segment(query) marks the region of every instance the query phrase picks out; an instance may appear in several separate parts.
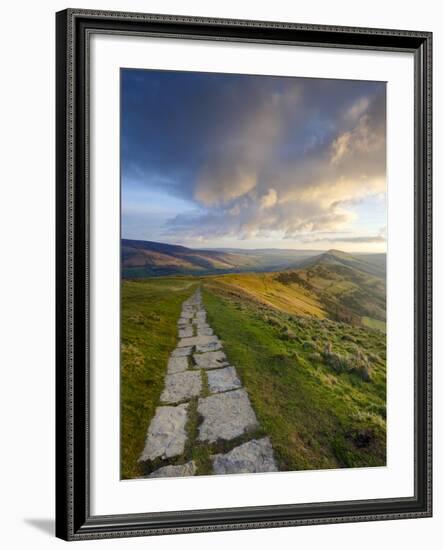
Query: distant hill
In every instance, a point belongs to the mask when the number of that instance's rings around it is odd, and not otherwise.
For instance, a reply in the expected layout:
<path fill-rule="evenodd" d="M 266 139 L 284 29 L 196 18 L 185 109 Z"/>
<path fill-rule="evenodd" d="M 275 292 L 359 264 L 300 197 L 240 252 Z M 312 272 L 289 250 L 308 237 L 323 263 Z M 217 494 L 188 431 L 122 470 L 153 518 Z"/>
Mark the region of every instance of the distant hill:
<path fill-rule="evenodd" d="M 224 274 L 207 280 L 205 284 L 222 289 L 228 295 L 234 295 L 241 299 L 255 302 L 291 314 L 320 318 L 328 317 L 333 320 L 359 326 L 365 325 L 385 332 L 386 310 L 386 288 L 384 279 L 332 260 L 328 255 L 319 255 L 316 261 L 307 267 L 276 272 Z"/>
<path fill-rule="evenodd" d="M 299 267 L 282 270 L 276 272 L 228 274 L 212 279 L 213 283 L 233 293 L 288 313 L 322 318 L 326 316 L 331 319 L 356 325 L 365 325 L 385 332 L 386 310 L 386 285 L 382 267 L 363 258 L 336 250 L 331 250 L 301 261 Z"/>
<path fill-rule="evenodd" d="M 277 271 L 296 265 L 314 256 L 318 256 L 319 252 L 311 250 L 293 250 L 267 249 L 263 250 L 223 249 L 193 249 L 183 246 L 147 241 L 122 239 L 121 246 L 122 274 L 126 278 L 134 278 L 183 274 L 204 275 L 226 273 L 236 273 L 248 271 Z"/>
<path fill-rule="evenodd" d="M 331 249 L 331 250 L 307 259 L 300 263 L 298 263 L 296 267 L 301 268 L 299 267 L 305 268 L 319 264 L 338 265 L 349 267 L 381 278 L 385 278 L 386 272 L 386 254 L 351 254 L 343 252 L 339 250 Z"/>
<path fill-rule="evenodd" d="M 369 262 L 364 259 L 336 250 L 331 250 L 303 263 L 303 266 L 294 272 L 297 279 L 302 279 L 307 288 L 315 292 L 330 314 L 336 318 L 346 320 L 347 315 L 354 315 L 359 317 L 363 323 L 372 326 L 377 325 L 374 321 L 379 321 L 379 329 L 386 320 L 386 284 L 384 272 L 382 266 Z"/>
<path fill-rule="evenodd" d="M 121 246 L 122 274 L 124 278 L 137 278 L 172 275 L 232 275 L 220 278 L 220 282 L 247 293 L 249 297 L 292 313 L 307 314 L 320 317 L 326 315 L 337 320 L 374 326 L 383 330 L 386 317 L 386 254 L 351 254 L 332 249 L 327 251 L 264 249 L 247 250 L 237 249 L 217 249 L 213 250 L 193 249 L 182 246 L 155 242 L 123 239 Z"/>
<path fill-rule="evenodd" d="M 203 274 L 222 271 L 232 271 L 238 269 L 240 265 L 248 264 L 248 259 L 239 257 L 233 254 L 207 250 L 196 250 L 181 246 L 154 242 L 123 239 L 121 245 L 121 253 L 123 277 L 140 277 L 176 274 Z M 253 268 L 253 262 L 250 262 L 251 268 Z"/>
<path fill-rule="evenodd" d="M 386 276 L 386 253 L 373 253 L 371 254 L 359 253 L 352 254 L 357 258 L 369 263 L 377 267 L 378 268 L 378 272 L 384 279 Z"/>

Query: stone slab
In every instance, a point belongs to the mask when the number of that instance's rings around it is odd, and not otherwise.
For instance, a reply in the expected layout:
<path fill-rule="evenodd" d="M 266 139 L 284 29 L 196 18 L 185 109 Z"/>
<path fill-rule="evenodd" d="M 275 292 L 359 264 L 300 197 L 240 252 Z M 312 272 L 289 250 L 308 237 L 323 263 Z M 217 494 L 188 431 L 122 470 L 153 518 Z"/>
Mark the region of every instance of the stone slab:
<path fill-rule="evenodd" d="M 191 461 L 187 463 L 182 465 L 171 465 L 162 467 L 152 472 L 148 477 L 152 478 L 169 477 L 181 477 L 192 476 L 196 474 L 197 468 L 194 461 Z"/>
<path fill-rule="evenodd" d="M 187 438 L 185 428 L 187 417 L 187 412 L 188 404 L 182 404 L 176 407 L 166 406 L 157 407 L 154 418 L 153 418 L 149 427 L 144 449 L 139 459 L 141 461 L 155 460 L 157 458 L 170 458 L 181 455 L 184 451 L 186 439 Z"/>
<path fill-rule="evenodd" d="M 197 327 L 197 335 L 200 336 L 210 336 L 214 334 L 213 331 L 213 329 L 209 327 L 205 327 L 203 328 Z"/>
<path fill-rule="evenodd" d="M 217 336 L 192 336 L 194 337 L 183 338 L 178 342 L 177 347 L 186 347 L 202 345 L 207 345 L 207 344 L 219 342 Z"/>
<path fill-rule="evenodd" d="M 191 323 L 197 327 L 197 330 L 201 330 L 204 329 L 211 328 L 206 321 L 197 321 L 195 318 Z"/>
<path fill-rule="evenodd" d="M 257 440 L 252 440 L 234 448 L 230 452 L 223 454 L 218 454 L 211 457 L 213 464 L 213 470 L 215 474 L 255 473 L 260 472 L 276 472 L 278 469 L 274 459 L 272 446 L 268 437 Z"/>
<path fill-rule="evenodd" d="M 238 377 L 235 368 L 230 366 L 224 368 L 208 371 L 207 375 L 209 388 L 211 393 L 218 393 L 240 388 L 241 386 L 241 382 Z"/>
<path fill-rule="evenodd" d="M 199 353 L 205 353 L 220 350 L 222 347 L 221 341 L 217 339 L 217 340 L 202 344 L 197 344 L 196 347 L 196 352 Z"/>
<path fill-rule="evenodd" d="M 201 354 L 194 354 L 193 357 L 197 367 L 205 369 L 216 369 L 222 367 L 228 366 L 227 358 L 223 351 L 217 351 L 213 352 L 209 352 Z"/>
<path fill-rule="evenodd" d="M 192 319 L 194 316 L 194 312 L 192 311 L 187 310 L 183 310 L 181 314 L 181 318 L 184 319 Z"/>
<path fill-rule="evenodd" d="M 161 402 L 166 403 L 177 403 L 200 395 L 202 387 L 202 383 L 200 371 L 187 371 L 166 375 L 165 386 L 160 398 Z"/>
<path fill-rule="evenodd" d="M 199 428 L 199 433 L 198 440 L 212 442 L 219 440 L 230 440 L 258 427 L 257 419 L 250 403 L 248 395 L 244 389 L 239 389 L 230 392 L 215 394 L 205 398 L 200 398 L 198 402 L 198 412 L 202 416 L 203 421 Z"/>
<path fill-rule="evenodd" d="M 188 356 L 178 356 L 180 357 L 171 356 L 169 360 L 168 361 L 168 374 L 174 374 L 180 372 L 186 371 L 187 370 L 189 365 L 188 360 Z"/>
<path fill-rule="evenodd" d="M 185 347 L 179 347 L 174 350 L 171 354 L 171 357 L 180 357 L 189 356 L 191 353 L 193 348 L 191 347 L 193 346 Z"/>
<path fill-rule="evenodd" d="M 196 318 L 194 318 L 191 322 L 199 328 L 210 328 L 210 325 L 204 320 L 200 320 Z"/>
<path fill-rule="evenodd" d="M 178 333 L 179 338 L 182 338 L 189 337 L 193 336 L 193 329 L 190 325 L 189 327 L 179 328 Z"/>

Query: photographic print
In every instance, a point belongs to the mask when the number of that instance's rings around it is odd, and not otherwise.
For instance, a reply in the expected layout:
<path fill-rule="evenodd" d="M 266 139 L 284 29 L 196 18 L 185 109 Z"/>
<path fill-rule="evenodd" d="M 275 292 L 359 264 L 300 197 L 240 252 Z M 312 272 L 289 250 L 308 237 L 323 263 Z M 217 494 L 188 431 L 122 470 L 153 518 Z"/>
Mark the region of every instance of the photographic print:
<path fill-rule="evenodd" d="M 124 68 L 121 75 L 121 479 L 377 467 L 386 466 L 386 86 L 385 82 L 135 69 Z"/>
<path fill-rule="evenodd" d="M 432 32 L 386 29 L 74 9 L 56 13 L 56 535 L 66 541 L 432 517 Z"/>

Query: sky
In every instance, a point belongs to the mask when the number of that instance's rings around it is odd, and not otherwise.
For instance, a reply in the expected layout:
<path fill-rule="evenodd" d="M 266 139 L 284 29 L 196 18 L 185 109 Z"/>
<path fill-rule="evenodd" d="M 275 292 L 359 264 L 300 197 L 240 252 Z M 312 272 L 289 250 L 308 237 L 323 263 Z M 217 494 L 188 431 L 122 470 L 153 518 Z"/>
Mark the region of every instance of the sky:
<path fill-rule="evenodd" d="M 223 248 L 337 249 L 360 252 L 384 252 L 386 248 L 386 88 L 383 82 L 317 79 L 271 76 L 127 69 L 121 69 L 121 149 L 122 237 L 184 245 L 193 248 Z"/>

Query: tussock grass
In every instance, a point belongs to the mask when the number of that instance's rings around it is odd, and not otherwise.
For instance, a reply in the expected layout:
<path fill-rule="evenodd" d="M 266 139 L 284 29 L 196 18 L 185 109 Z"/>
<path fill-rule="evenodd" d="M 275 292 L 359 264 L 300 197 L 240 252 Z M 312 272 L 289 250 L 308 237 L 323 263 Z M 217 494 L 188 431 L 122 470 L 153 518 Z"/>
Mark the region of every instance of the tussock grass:
<path fill-rule="evenodd" d="M 343 372 L 347 372 L 356 374 L 363 380 L 369 382 L 371 378 L 372 369 L 367 356 L 363 352 L 358 346 L 355 346 L 352 354 L 348 353 L 344 354 L 336 353 L 332 351 L 332 346 L 331 342 L 327 342 L 324 349 L 322 356 L 326 364 L 338 373 Z"/>
<path fill-rule="evenodd" d="M 269 435 L 281 470 L 323 469 L 345 467 L 380 466 L 386 463 L 386 447 L 385 400 L 386 394 L 385 336 L 380 332 L 327 319 L 317 319 L 283 312 L 248 297 L 243 293 L 234 292 L 208 277 L 203 285 L 203 296 L 210 324 L 222 339 L 230 363 L 236 366 L 264 431 Z M 368 359 L 369 354 L 378 360 Z M 366 379 L 369 371 L 370 380 Z"/>

